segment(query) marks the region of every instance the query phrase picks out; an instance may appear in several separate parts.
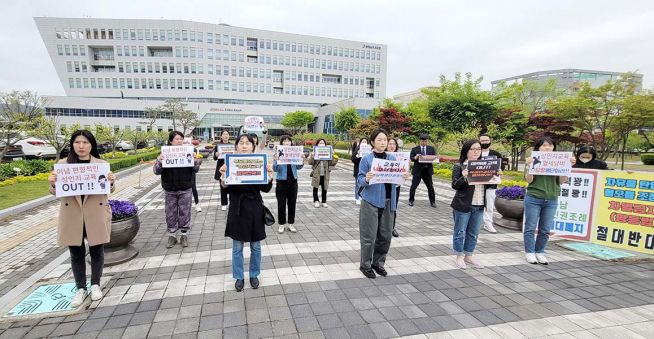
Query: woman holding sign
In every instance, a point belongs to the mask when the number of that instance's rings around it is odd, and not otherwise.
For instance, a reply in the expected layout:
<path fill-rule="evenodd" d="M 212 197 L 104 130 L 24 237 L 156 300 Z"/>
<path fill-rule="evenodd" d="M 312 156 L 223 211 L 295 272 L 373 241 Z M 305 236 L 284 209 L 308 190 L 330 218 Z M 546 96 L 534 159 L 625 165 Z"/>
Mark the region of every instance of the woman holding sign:
<path fill-rule="evenodd" d="M 190 232 L 191 224 L 192 191 L 193 179 L 193 175 L 198 172 L 200 164 L 199 159 L 195 159 L 188 167 L 171 167 L 165 168 L 163 163 L 166 159 L 163 153 L 156 160 L 153 169 L 155 175 L 161 175 L 162 186 L 165 192 L 165 210 L 168 235 L 167 248 L 172 248 L 177 242 L 177 234 L 179 230 L 181 234 L 179 241 L 182 247 L 188 247 L 188 233 Z M 167 146 L 182 146 L 184 141 L 184 136 L 181 132 L 175 131 L 171 131 L 168 138 Z M 190 154 L 192 160 L 195 154 Z"/>
<path fill-rule="evenodd" d="M 277 183 L 275 192 L 278 203 L 278 222 L 279 224 L 278 233 L 283 233 L 285 229 L 286 219 L 286 207 L 288 203 L 288 230 L 293 233 L 298 232 L 294 226 L 298 186 L 297 177 L 298 179 L 298 170 L 303 169 L 303 164 L 296 165 L 292 164 L 278 165 L 279 156 L 281 151 L 277 151 L 273 163 L 273 169 L 276 173 Z M 292 140 L 290 136 L 285 135 L 280 138 L 280 145 L 285 146 L 292 146 Z"/>
<path fill-rule="evenodd" d="M 229 144 L 229 132 L 226 130 L 222 130 L 220 138 L 220 143 L 215 146 L 214 151 L 214 160 L 217 160 L 217 164 L 215 172 L 214 179 L 220 181 L 221 177 L 220 168 L 224 165 L 225 161 L 224 158 L 224 154 L 219 152 L 221 146 L 225 146 Z M 228 199 L 227 191 L 221 188 L 220 192 L 221 196 L 221 208 L 223 211 L 227 211 Z"/>
<path fill-rule="evenodd" d="M 546 265 L 549 263 L 545 255 L 545 250 L 549 239 L 550 225 L 552 223 L 558 207 L 558 197 L 560 193 L 560 185 L 568 181 L 568 176 L 562 176 L 534 175 L 527 173 L 534 160 L 533 157 L 528 157 L 526 161 L 525 172 L 525 178 L 528 183 L 527 191 L 524 200 L 524 246 L 527 263 L 536 264 L 540 263 Z M 552 138 L 545 136 L 538 139 L 534 146 L 534 151 L 547 152 L 552 152 L 556 150 L 556 145 Z M 569 161 L 574 165 L 576 161 L 573 156 Z M 538 227 L 538 233 L 535 240 L 534 234 Z"/>
<path fill-rule="evenodd" d="M 309 154 L 308 164 L 313 166 L 311 174 L 312 179 L 313 195 L 314 204 L 315 208 L 319 208 L 321 205 L 318 195 L 318 188 L 322 187 L 321 201 L 323 207 L 328 207 L 326 200 L 327 200 L 327 191 L 329 184 L 331 168 L 336 165 L 338 160 L 332 156 L 332 160 L 314 160 L 315 156 L 313 152 Z M 327 146 L 325 139 L 318 139 L 316 146 Z"/>
<path fill-rule="evenodd" d="M 372 171 L 376 169 L 372 166 L 380 160 L 396 160 L 392 155 L 387 155 L 385 151 L 387 146 L 388 134 L 384 129 L 377 129 L 371 134 L 370 140 L 374 151 L 362 158 L 360 164 L 358 178 L 358 184 L 362 188 L 361 192 L 362 204 L 361 202 L 359 222 L 361 253 L 360 271 L 367 277 L 372 279 L 376 277 L 376 273 L 382 276 L 387 276 L 387 272 L 384 268 L 385 260 L 391 244 L 393 223 L 393 216 L 397 206 L 396 184 L 390 183 L 371 183 L 376 174 Z M 406 180 L 409 175 L 407 170 L 403 176 Z"/>
<path fill-rule="evenodd" d="M 359 170 L 359 166 L 361 159 L 361 154 L 359 153 L 360 145 L 364 144 L 365 145 L 369 144 L 367 138 L 362 137 L 356 147 L 354 148 L 352 153 L 351 160 L 354 165 L 353 171 L 353 175 L 355 179 L 355 201 L 357 205 L 360 205 L 359 186 L 357 183 L 357 179 Z"/>
<path fill-rule="evenodd" d="M 259 278 L 261 259 L 261 246 L 260 242 L 266 238 L 264 209 L 263 200 L 260 192 L 269 192 L 272 187 L 273 170 L 272 166 L 263 164 L 267 167 L 268 175 L 268 184 L 260 184 L 230 185 L 226 181 L 232 177 L 226 178 L 227 165 L 223 165 L 220 170 L 222 176 L 221 185 L 225 188 L 229 195 L 230 202 L 225 232 L 225 236 L 233 239 L 232 248 L 232 266 L 233 276 L 236 280 L 235 288 L 238 293 L 244 289 L 244 268 L 243 248 L 245 242 L 250 242 L 251 255 L 250 259 L 249 274 L 250 285 L 254 289 L 259 288 Z M 251 135 L 243 134 L 236 139 L 236 154 L 247 154 L 254 153 L 256 145 Z"/>
<path fill-rule="evenodd" d="M 108 200 L 108 195 L 82 195 L 62 197 L 59 214 L 58 227 L 58 246 L 68 246 L 70 254 L 72 270 L 76 285 L 77 291 L 71 302 L 71 307 L 79 307 L 87 296 L 86 283 L 86 270 L 84 237 L 87 239 L 91 260 L 91 299 L 95 301 L 103 297 L 100 284 L 104 263 L 104 244 L 110 242 L 112 212 Z M 59 161 L 58 164 L 107 164 L 104 160 L 100 159 L 95 138 L 92 133 L 86 130 L 78 130 L 73 133 L 70 139 L 73 151 L 69 153 L 68 157 Z M 52 171 L 48 179 L 50 184 L 50 194 L 56 194 L 57 172 Z M 110 192 L 114 192 L 115 175 L 109 171 L 107 178 L 110 184 Z"/>
<path fill-rule="evenodd" d="M 386 152 L 398 152 L 399 150 L 398 142 L 397 138 L 390 138 L 388 141 L 387 147 L 386 148 Z M 399 237 L 399 233 L 396 230 L 396 223 L 397 211 L 395 211 L 393 217 L 393 225 L 392 236 L 395 237 Z M 396 206 L 399 201 L 400 189 L 401 185 L 397 185 L 396 190 Z"/>

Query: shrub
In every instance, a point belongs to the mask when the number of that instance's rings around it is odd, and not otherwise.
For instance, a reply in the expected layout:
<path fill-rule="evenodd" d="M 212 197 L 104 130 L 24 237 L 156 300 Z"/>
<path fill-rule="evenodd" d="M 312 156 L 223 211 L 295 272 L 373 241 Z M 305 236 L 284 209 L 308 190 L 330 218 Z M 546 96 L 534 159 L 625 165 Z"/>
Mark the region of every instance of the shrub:
<path fill-rule="evenodd" d="M 441 177 L 451 179 L 452 175 L 452 169 L 442 168 L 440 169 L 435 169 L 434 172 L 435 175 Z"/>
<path fill-rule="evenodd" d="M 641 161 L 646 165 L 654 165 L 654 154 L 641 154 Z"/>
<path fill-rule="evenodd" d="M 6 180 L 18 176 L 30 176 L 41 173 L 48 173 L 52 170 L 54 162 L 50 160 L 20 160 L 18 161 L 13 161 L 8 163 L 0 164 L 0 181 Z M 16 171 L 17 168 L 20 171 Z"/>
<path fill-rule="evenodd" d="M 434 164 L 433 166 L 435 171 L 438 169 L 447 169 L 452 170 L 454 166 L 454 163 L 448 162 L 441 162 L 443 163 Z"/>
<path fill-rule="evenodd" d="M 340 158 L 347 159 L 351 159 L 351 156 L 349 154 L 342 152 L 334 152 L 334 154 L 338 156 Z"/>
<path fill-rule="evenodd" d="M 527 186 L 527 182 L 526 181 L 518 180 L 503 180 L 501 184 L 503 186 L 516 186 L 525 187 Z"/>
<path fill-rule="evenodd" d="M 18 176 L 2 181 L 0 181 L 0 187 L 3 187 L 19 183 L 29 182 L 36 181 L 46 181 L 48 178 L 50 174 L 48 173 L 40 173 L 35 175 L 29 176 Z"/>

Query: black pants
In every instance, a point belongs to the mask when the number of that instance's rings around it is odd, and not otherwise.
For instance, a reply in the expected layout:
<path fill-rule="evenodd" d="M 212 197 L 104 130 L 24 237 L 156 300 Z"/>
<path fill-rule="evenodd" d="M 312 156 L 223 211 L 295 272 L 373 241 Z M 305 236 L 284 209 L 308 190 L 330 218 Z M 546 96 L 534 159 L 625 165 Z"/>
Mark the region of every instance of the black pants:
<path fill-rule="evenodd" d="M 86 253 L 86 249 L 84 245 L 84 237 L 81 246 L 69 246 L 72 270 L 77 289 L 86 289 L 86 264 L 85 259 Z M 103 270 L 104 262 L 104 244 L 100 244 L 95 246 L 89 246 L 89 250 L 91 258 L 91 285 L 99 285 Z M 86 237 L 86 231 L 85 228 L 83 236 Z"/>
<path fill-rule="evenodd" d="M 199 204 L 199 198 L 197 189 L 196 184 L 196 174 L 194 173 L 192 177 L 192 192 L 195 204 Z"/>
<path fill-rule="evenodd" d="M 393 221 L 393 230 L 395 229 L 396 223 L 397 212 L 397 208 L 399 201 L 400 192 L 400 188 L 399 185 L 396 189 L 396 211 L 394 212 Z"/>
<path fill-rule="evenodd" d="M 421 180 L 424 181 L 425 185 L 427 186 L 429 199 L 431 203 L 435 203 L 435 193 L 433 185 L 432 176 L 434 174 L 427 170 L 423 170 L 418 174 L 414 174 L 413 177 L 411 186 L 410 191 L 409 201 L 413 202 L 415 199 L 415 192 Z"/>
<path fill-rule="evenodd" d="M 325 189 L 325 185 L 324 181 L 325 177 L 321 175 L 319 185 L 322 189 L 322 203 L 326 203 L 327 195 L 327 190 Z M 315 187 L 313 189 L 313 201 L 315 202 L 319 201 L 318 193 L 318 189 L 319 188 Z"/>
<path fill-rule="evenodd" d="M 295 217 L 296 205 L 298 190 L 298 183 L 294 180 L 278 180 L 277 183 L 275 192 L 277 200 L 278 212 L 278 221 L 279 225 L 286 225 L 286 207 L 288 204 L 288 224 L 295 224 Z"/>

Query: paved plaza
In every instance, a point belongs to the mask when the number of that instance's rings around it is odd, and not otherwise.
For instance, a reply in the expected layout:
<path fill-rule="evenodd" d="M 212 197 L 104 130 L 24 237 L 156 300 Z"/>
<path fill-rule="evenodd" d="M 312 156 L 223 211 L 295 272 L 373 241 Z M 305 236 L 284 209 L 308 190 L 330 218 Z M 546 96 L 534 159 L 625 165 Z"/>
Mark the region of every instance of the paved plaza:
<path fill-rule="evenodd" d="M 526 264 L 521 233 L 500 229 L 498 234 L 481 233 L 476 254 L 484 269 L 456 269 L 451 251 L 452 211 L 449 204 L 453 191 L 446 182 L 435 181 L 438 208 L 430 208 L 424 184 L 419 187 L 414 208 L 407 205 L 408 185 L 402 188 L 396 226 L 401 236 L 393 239 L 386 265 L 389 276 L 366 279 L 359 270 L 358 206 L 354 204 L 352 166 L 344 159 L 332 173 L 328 196 L 329 208 L 313 208 L 308 167 L 300 171 L 296 233 L 277 234 L 277 225 L 267 228 L 268 237 L 263 243 L 261 289 L 251 290 L 247 281 L 244 292 L 235 292 L 231 271 L 231 239 L 224 237 L 226 212 L 219 209 L 219 185 L 213 178 L 215 162 L 206 159 L 198 175 L 198 188 L 203 212 L 194 214 L 189 247 L 166 249 L 163 195 L 159 178 L 153 175 L 150 167 L 143 167 L 140 178 L 138 171 L 119 177 L 117 192 L 111 198 L 135 200 L 141 209 L 141 228 L 133 244 L 141 252 L 133 261 L 104 269 L 105 297 L 77 313 L 65 316 L 0 322 L 0 338 L 40 338 L 44 337 L 105 338 L 379 338 L 412 336 L 418 338 L 521 338 L 525 337 L 588 338 L 654 338 L 654 263 L 647 259 L 618 262 L 603 261 L 568 250 L 552 242 L 549 247 L 550 266 Z M 53 202 L 0 222 L 0 294 L 3 307 L 33 284 L 43 279 L 71 279 L 67 250 L 56 247 L 56 218 L 58 203 Z M 263 198 L 276 215 L 274 189 Z"/>

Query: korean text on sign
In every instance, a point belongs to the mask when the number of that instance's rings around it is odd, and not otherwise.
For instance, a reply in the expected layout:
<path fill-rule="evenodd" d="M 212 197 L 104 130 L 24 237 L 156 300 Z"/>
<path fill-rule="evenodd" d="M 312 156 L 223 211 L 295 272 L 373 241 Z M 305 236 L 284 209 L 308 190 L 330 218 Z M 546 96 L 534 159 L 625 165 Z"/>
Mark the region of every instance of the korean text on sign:
<path fill-rule="evenodd" d="M 533 151 L 530 158 L 534 159 L 529 167 L 529 174 L 536 175 L 563 176 L 569 175 L 572 169 L 570 160 L 572 156 L 572 152 L 547 152 Z"/>
<path fill-rule="evenodd" d="M 57 180 L 55 184 L 55 193 L 57 197 L 61 197 L 83 195 L 98 195 L 110 193 L 110 184 L 108 179 L 108 175 L 110 171 L 110 165 L 107 163 L 91 163 L 87 164 L 55 164 L 54 169 L 57 174 Z"/>

